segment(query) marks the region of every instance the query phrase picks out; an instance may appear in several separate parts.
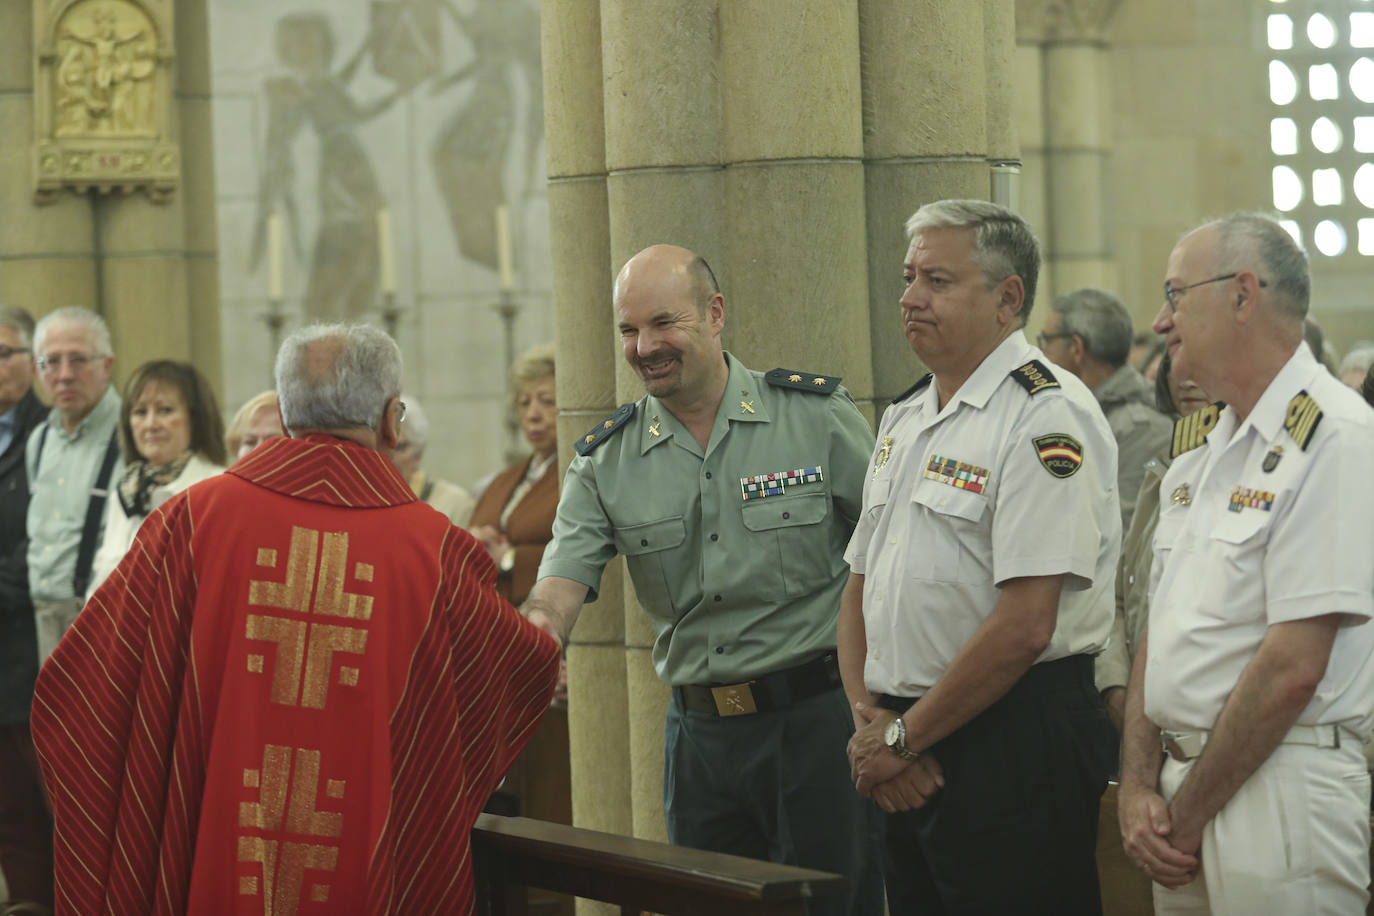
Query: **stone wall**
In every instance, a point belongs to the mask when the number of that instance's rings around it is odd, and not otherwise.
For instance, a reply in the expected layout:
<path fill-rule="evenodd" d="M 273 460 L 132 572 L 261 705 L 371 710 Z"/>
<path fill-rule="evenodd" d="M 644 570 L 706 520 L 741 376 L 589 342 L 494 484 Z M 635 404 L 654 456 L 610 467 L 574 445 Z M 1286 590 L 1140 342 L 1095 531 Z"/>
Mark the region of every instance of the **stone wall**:
<path fill-rule="evenodd" d="M 212 63 L 228 410 L 270 385 L 272 349 L 268 321 L 271 264 L 270 213 L 279 214 L 284 331 L 310 318 L 364 320 L 383 324 L 383 267 L 377 210 L 389 211 L 398 308 L 397 336 L 405 355 L 407 393 L 422 400 L 433 427 L 425 461 L 428 471 L 466 486 L 505 465 L 508 446 L 505 329 L 495 306 L 499 299 L 496 207 L 508 207 L 513 253 L 513 352 L 553 339 L 538 4 L 524 0 L 244 0 L 211 4 Z"/>

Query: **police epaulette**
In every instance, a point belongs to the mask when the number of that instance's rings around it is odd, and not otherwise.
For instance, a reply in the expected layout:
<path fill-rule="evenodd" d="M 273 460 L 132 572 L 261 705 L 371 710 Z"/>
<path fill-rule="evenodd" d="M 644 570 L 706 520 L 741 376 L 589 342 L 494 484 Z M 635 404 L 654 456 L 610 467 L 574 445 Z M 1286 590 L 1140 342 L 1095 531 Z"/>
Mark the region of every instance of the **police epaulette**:
<path fill-rule="evenodd" d="M 633 401 L 620 406 L 617 410 L 579 439 L 575 447 L 577 454 L 581 456 L 588 455 L 608 439 L 629 420 L 634 416 L 636 406 Z"/>
<path fill-rule="evenodd" d="M 1289 402 L 1286 413 L 1285 427 L 1300 448 L 1305 451 L 1324 413 L 1304 389 Z"/>
<path fill-rule="evenodd" d="M 776 368 L 765 373 L 765 379 L 769 384 L 779 387 L 829 394 L 835 391 L 841 382 L 841 377 L 825 376 L 783 368 Z"/>
<path fill-rule="evenodd" d="M 1034 359 L 1011 371 L 1010 376 L 1026 389 L 1029 395 L 1034 395 L 1043 390 L 1050 388 L 1061 387 L 1053 373 L 1042 363 Z"/>
<path fill-rule="evenodd" d="M 913 385 L 892 400 L 891 404 L 897 404 L 922 390 L 925 387 L 933 380 L 933 373 L 928 373 L 923 376 Z"/>
<path fill-rule="evenodd" d="M 1216 425 L 1225 406 L 1224 402 L 1219 401 L 1200 409 L 1189 415 L 1181 418 L 1174 424 L 1172 440 L 1171 455 L 1174 458 L 1203 444 L 1207 436 Z"/>

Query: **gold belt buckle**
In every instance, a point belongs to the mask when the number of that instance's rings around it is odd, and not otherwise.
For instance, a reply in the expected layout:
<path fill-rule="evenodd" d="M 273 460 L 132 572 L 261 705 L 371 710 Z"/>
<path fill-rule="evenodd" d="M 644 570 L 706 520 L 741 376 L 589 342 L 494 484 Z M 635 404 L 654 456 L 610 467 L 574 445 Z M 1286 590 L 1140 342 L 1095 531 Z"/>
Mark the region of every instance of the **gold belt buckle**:
<path fill-rule="evenodd" d="M 749 682 L 741 684 L 713 687 L 711 691 L 716 707 L 719 716 L 724 717 L 756 713 L 757 709 Z"/>

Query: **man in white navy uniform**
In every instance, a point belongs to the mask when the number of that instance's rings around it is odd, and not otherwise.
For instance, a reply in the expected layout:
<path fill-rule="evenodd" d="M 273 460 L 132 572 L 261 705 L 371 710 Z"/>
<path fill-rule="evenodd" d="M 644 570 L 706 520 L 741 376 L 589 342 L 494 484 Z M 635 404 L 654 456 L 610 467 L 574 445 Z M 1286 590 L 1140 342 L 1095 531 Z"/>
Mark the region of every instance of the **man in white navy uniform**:
<path fill-rule="evenodd" d="M 1127 853 L 1153 880 L 1157 914 L 1363 914 L 1368 900 L 1370 786 L 1361 746 L 1374 721 L 1374 628 L 1365 623 L 1374 611 L 1374 492 L 1368 473 L 1374 449 L 1374 412 L 1321 366 L 1302 342 L 1310 279 L 1305 255 L 1275 220 L 1256 214 L 1236 214 L 1190 232 L 1172 251 L 1156 331 L 1165 335 L 1174 370 L 1225 401 L 1180 420 L 1174 435 L 1175 458 L 1161 485 L 1161 516 L 1155 536 L 1149 624 L 1140 642 L 1127 702 L 1120 821 Z"/>
<path fill-rule="evenodd" d="M 1115 439 L 1091 391 L 1071 373 L 1054 373 L 1022 333 L 1034 296 L 1040 256 L 1027 223 L 1007 209 L 981 201 L 941 201 L 923 206 L 909 221 L 901 316 L 910 346 L 933 372 L 891 405 L 882 420 L 860 519 L 845 556 L 853 571 L 841 601 L 838 648 L 843 679 L 859 728 L 849 747 L 856 787 L 887 811 L 885 869 L 891 914 L 1096 914 L 1102 912 L 1094 855 L 1099 801 L 1115 759 L 1115 735 L 1093 682 L 1093 655 L 1104 647 L 1112 624 L 1114 571 L 1120 542 Z"/>

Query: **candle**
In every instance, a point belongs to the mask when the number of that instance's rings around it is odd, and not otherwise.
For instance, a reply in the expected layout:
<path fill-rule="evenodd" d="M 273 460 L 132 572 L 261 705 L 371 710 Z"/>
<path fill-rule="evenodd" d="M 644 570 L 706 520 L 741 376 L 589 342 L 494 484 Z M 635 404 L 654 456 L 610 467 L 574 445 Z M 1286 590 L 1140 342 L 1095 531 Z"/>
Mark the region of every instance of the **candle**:
<path fill-rule="evenodd" d="M 510 291 L 514 289 L 512 262 L 512 254 L 508 207 L 503 204 L 497 207 L 495 211 L 496 237 L 500 283 L 501 291 Z"/>
<path fill-rule="evenodd" d="M 267 226 L 268 238 L 269 277 L 269 298 L 274 301 L 280 301 L 284 298 L 283 287 L 283 250 L 281 216 L 276 212 L 269 214 Z"/>
<path fill-rule="evenodd" d="M 378 236 L 380 280 L 383 295 L 393 295 L 396 291 L 396 280 L 392 241 L 390 210 L 384 207 L 378 210 L 376 215 Z"/>

